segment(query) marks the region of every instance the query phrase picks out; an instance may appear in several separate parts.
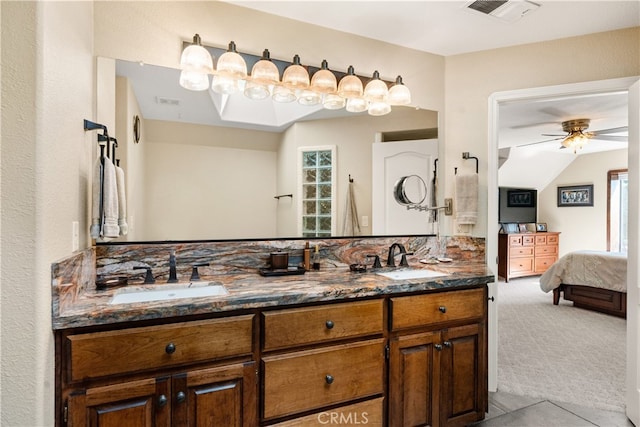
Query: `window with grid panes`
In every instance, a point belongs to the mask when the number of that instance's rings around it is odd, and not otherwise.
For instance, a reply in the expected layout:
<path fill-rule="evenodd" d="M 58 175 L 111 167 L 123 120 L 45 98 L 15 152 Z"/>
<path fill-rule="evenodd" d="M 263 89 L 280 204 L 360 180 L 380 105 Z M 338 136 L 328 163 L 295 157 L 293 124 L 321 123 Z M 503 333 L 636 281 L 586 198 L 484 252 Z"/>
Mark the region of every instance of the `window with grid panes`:
<path fill-rule="evenodd" d="M 302 151 L 302 237 L 331 237 L 333 221 L 332 215 L 333 191 L 333 151 L 329 149 L 324 150 Z"/>

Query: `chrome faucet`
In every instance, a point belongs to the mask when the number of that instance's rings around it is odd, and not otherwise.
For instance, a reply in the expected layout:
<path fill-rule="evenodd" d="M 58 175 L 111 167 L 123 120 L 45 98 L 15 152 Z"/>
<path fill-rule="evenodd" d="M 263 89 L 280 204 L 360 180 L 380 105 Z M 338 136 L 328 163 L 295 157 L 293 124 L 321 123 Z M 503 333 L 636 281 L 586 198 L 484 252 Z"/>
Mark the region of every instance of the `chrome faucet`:
<path fill-rule="evenodd" d="M 177 278 L 176 263 L 175 250 L 171 250 L 171 251 L 169 259 L 169 278 L 166 283 L 174 283 L 178 282 Z"/>
<path fill-rule="evenodd" d="M 398 243 L 393 243 L 389 248 L 388 256 L 387 261 L 387 267 L 395 267 L 395 258 L 398 254 L 402 254 L 402 258 L 401 261 L 400 266 L 408 266 L 406 258 L 407 253 L 405 248 L 402 244 Z M 396 248 L 400 251 L 397 255 L 395 252 Z"/>

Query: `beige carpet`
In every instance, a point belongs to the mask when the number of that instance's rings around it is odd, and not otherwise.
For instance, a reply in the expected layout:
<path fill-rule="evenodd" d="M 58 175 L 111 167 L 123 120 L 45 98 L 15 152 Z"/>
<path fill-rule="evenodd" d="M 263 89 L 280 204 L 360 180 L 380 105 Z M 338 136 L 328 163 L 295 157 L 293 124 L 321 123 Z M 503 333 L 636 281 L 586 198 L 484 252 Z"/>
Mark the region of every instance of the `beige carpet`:
<path fill-rule="evenodd" d="M 609 410 L 624 410 L 626 343 L 626 321 L 620 318 L 573 307 L 570 302 L 562 301 L 559 306 L 552 305 L 552 295 L 540 291 L 538 277 L 531 278 L 512 279 L 509 283 L 499 282 L 498 331 L 499 336 L 498 359 L 498 390 L 515 394 L 543 398 Z"/>

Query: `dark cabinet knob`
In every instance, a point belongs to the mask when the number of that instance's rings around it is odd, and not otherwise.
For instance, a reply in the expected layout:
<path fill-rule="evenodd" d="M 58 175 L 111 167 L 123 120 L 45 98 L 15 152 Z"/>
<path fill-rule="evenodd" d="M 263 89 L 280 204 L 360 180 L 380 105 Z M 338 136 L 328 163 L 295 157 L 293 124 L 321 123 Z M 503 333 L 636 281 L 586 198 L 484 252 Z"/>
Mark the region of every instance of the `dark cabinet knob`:
<path fill-rule="evenodd" d="M 177 393 L 176 397 L 176 401 L 179 403 L 181 403 L 185 401 L 186 399 L 186 394 L 183 392 L 181 391 Z"/>
<path fill-rule="evenodd" d="M 443 348 L 441 344 L 435 344 L 434 346 L 437 351 L 441 351 Z"/>
<path fill-rule="evenodd" d="M 163 394 L 158 397 L 158 402 L 157 402 L 159 407 L 162 407 L 166 405 L 168 401 L 167 396 Z"/>
<path fill-rule="evenodd" d="M 441 306 L 440 305 L 439 310 L 441 313 L 446 313 L 447 310 L 445 306 Z"/>
<path fill-rule="evenodd" d="M 174 343 L 169 343 L 165 348 L 166 353 L 168 354 L 172 354 L 176 351 L 176 347 Z"/>
<path fill-rule="evenodd" d="M 334 325 L 334 322 L 330 320 L 327 320 L 326 323 L 326 328 L 329 329 L 333 329 Z"/>
<path fill-rule="evenodd" d="M 331 384 L 334 382 L 334 377 L 331 375 L 326 375 L 325 379 L 326 383 L 330 385 Z"/>
<path fill-rule="evenodd" d="M 450 348 L 452 347 L 452 343 L 449 341 L 444 341 L 443 344 L 445 347 Z"/>

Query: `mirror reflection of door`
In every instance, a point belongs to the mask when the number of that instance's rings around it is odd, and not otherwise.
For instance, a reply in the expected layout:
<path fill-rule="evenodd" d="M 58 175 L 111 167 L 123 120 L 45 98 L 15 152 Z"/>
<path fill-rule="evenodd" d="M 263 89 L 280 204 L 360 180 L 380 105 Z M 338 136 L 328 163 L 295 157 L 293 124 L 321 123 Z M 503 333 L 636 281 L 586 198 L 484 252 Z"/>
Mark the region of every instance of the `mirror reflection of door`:
<path fill-rule="evenodd" d="M 438 139 L 423 140 L 375 143 L 373 147 L 372 157 L 373 161 L 372 169 L 373 173 L 372 182 L 372 233 L 378 235 L 436 234 L 437 223 L 429 221 L 430 216 L 428 212 L 410 209 L 396 201 L 394 192 L 396 183 L 403 177 L 413 175 L 419 176 L 427 185 L 427 194 L 424 203 L 429 203 L 432 197 L 434 163 L 438 156 Z"/>

